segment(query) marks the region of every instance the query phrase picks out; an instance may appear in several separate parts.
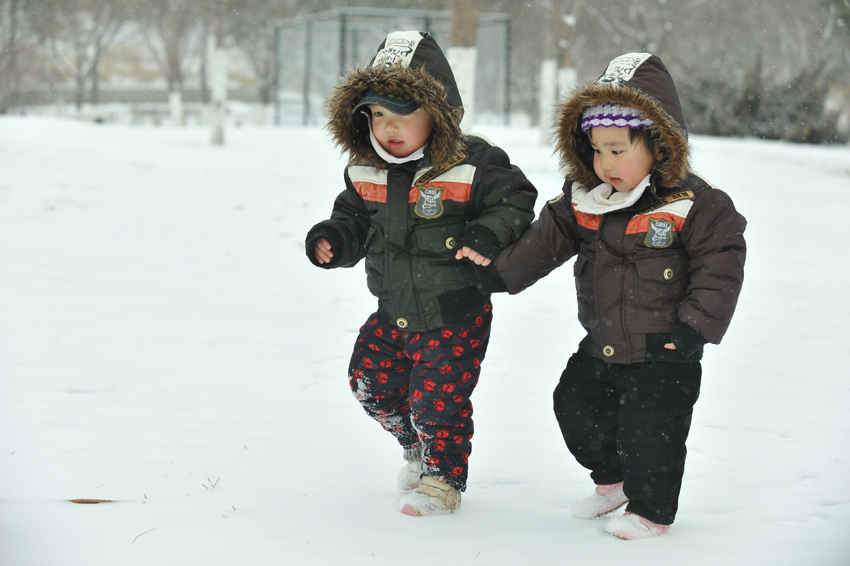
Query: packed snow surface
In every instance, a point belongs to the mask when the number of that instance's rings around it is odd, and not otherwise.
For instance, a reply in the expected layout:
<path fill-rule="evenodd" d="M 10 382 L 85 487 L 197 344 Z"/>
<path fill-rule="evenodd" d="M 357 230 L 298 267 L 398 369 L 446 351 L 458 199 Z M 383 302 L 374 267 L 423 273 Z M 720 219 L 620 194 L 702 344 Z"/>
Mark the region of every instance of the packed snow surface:
<path fill-rule="evenodd" d="M 304 234 L 328 214 L 342 183 L 343 160 L 319 128 L 244 128 L 228 130 L 225 147 L 211 147 L 208 129 L 94 124 L 56 118 L 0 118 L 0 563 L 4 566 L 371 564 L 551 564 L 840 566 L 850 564 L 850 346 L 850 270 L 846 243 L 850 210 L 850 149 L 734 139 L 693 138 L 695 169 L 729 193 L 749 222 L 746 279 L 738 310 L 722 346 L 707 346 L 701 397 L 696 407 L 678 519 L 667 535 L 628 543 L 603 534 L 604 522 L 573 519 L 568 504 L 593 490 L 587 473 L 568 455 L 551 410 L 551 392 L 580 338 L 570 264 L 518 296 L 494 296 L 494 331 L 474 401 L 476 429 L 468 489 L 458 514 L 416 519 L 399 513 L 395 477 L 403 464 L 401 448 L 361 410 L 349 390 L 346 372 L 355 332 L 377 305 L 366 289 L 363 268 L 326 271 L 311 266 L 304 253 Z M 562 189 L 557 159 L 532 128 L 487 127 L 481 131 L 506 150 L 539 189 L 538 209 Z M 115 501 L 94 506 L 69 503 L 78 497 Z"/>

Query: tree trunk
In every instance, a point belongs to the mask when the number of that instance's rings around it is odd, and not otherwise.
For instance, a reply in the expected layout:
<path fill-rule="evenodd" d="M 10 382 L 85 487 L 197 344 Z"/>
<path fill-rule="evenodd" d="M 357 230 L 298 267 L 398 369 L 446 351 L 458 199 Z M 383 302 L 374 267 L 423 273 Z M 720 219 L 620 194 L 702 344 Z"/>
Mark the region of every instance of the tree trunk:
<path fill-rule="evenodd" d="M 169 28 L 168 32 L 170 35 L 167 43 L 165 47 L 168 70 L 168 80 L 170 93 L 169 99 L 172 121 L 172 125 L 181 127 L 184 123 L 183 106 L 183 88 L 181 66 L 180 37 L 176 29 L 178 24 L 176 23 L 165 23 Z"/>
<path fill-rule="evenodd" d="M 224 119 L 227 90 L 227 59 L 223 43 L 223 16 L 220 1 L 216 7 L 215 20 L 215 41 L 216 45 L 213 51 L 212 70 L 212 98 L 210 106 L 211 134 L 211 144 L 218 146 L 224 145 Z"/>
<path fill-rule="evenodd" d="M 273 99 L 273 95 L 275 91 L 275 84 L 273 80 L 265 80 L 261 82 L 258 90 L 258 94 L 259 100 L 262 104 L 266 105 L 271 104 Z"/>
<path fill-rule="evenodd" d="M 561 14 L 561 21 L 559 38 L 560 62 L 558 73 L 558 99 L 562 98 L 577 86 L 576 49 L 579 23 L 585 0 L 574 0 L 571 14 Z"/>
<path fill-rule="evenodd" d="M 475 46 L 479 12 L 480 12 L 479 0 L 450 0 L 452 17 L 450 37 L 450 46 L 457 47 L 473 47 Z"/>
<path fill-rule="evenodd" d="M 8 62 L 5 84 L 0 89 L 0 115 L 5 114 L 14 106 L 18 88 L 18 81 L 16 65 L 16 44 L 17 22 L 18 0 L 11 0 L 9 11 L 10 26 L 9 35 L 9 40 L 7 44 Z"/>
<path fill-rule="evenodd" d="M 559 41 L 560 35 L 562 7 L 562 0 L 552 0 L 551 11 L 542 30 L 542 51 L 543 55 L 541 63 L 538 93 L 538 122 L 540 133 L 539 141 L 541 145 L 550 145 L 554 116 L 554 112 L 558 98 Z"/>
<path fill-rule="evenodd" d="M 199 46 L 200 58 L 199 78 L 200 82 L 200 96 L 202 105 L 210 102 L 208 63 L 210 55 L 209 44 L 209 25 L 205 22 L 200 33 L 202 38 Z"/>
<path fill-rule="evenodd" d="M 477 62 L 476 34 L 480 9 L 479 0 L 451 0 L 452 20 L 450 38 L 450 46 L 447 52 L 447 57 L 452 68 L 464 107 L 464 116 L 462 122 L 466 129 L 475 122 L 475 85 Z"/>
<path fill-rule="evenodd" d="M 173 92 L 178 91 L 182 91 L 182 75 L 180 67 L 181 63 L 180 59 L 179 46 L 178 44 L 172 44 L 167 47 L 167 56 L 169 90 Z"/>
<path fill-rule="evenodd" d="M 101 53 L 100 46 L 98 45 L 95 53 L 93 62 L 90 70 L 91 82 L 90 100 L 92 105 L 96 106 L 99 102 L 99 65 Z"/>
<path fill-rule="evenodd" d="M 185 121 L 184 119 L 182 91 L 171 91 L 169 94 L 169 106 L 172 126 L 183 126 Z"/>
<path fill-rule="evenodd" d="M 87 73 L 83 70 L 84 62 L 84 55 L 81 47 L 78 43 L 75 47 L 76 51 L 75 58 L 75 65 L 74 74 L 76 90 L 75 95 L 75 103 L 78 115 L 81 112 L 85 97 L 86 83 Z"/>

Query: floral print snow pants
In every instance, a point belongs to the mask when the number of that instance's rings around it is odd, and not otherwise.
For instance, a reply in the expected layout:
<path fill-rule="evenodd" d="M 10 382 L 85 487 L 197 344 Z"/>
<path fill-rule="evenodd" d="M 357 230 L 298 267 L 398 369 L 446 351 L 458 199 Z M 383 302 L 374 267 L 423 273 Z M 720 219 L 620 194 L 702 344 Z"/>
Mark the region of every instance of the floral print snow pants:
<path fill-rule="evenodd" d="M 473 430 L 471 395 L 477 383 L 489 339 L 493 307 L 488 303 L 468 318 L 446 327 L 424 332 L 404 332 L 384 322 L 376 313 L 372 314 L 360 330 L 349 367 L 349 380 L 352 391 L 367 413 L 396 438 L 404 449 L 407 457 L 422 455 L 424 474 L 465 491 Z"/>

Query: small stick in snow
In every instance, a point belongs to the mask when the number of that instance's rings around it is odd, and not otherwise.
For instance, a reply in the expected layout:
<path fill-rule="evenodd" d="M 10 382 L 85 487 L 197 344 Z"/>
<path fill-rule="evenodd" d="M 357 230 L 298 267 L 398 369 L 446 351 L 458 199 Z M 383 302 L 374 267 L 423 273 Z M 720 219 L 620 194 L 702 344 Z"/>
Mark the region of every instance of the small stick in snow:
<path fill-rule="evenodd" d="M 140 534 L 136 537 L 134 538 L 132 542 L 135 543 L 136 540 L 143 535 L 153 531 L 155 528 L 148 531 L 146 531 Z"/>

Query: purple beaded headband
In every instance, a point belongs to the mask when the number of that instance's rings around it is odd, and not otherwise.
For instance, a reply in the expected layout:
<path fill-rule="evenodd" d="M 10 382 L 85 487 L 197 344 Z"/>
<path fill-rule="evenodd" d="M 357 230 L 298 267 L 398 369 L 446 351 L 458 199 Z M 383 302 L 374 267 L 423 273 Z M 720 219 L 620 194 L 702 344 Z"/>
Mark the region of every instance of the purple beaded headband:
<path fill-rule="evenodd" d="M 580 126 L 584 132 L 593 127 L 618 127 L 622 128 L 626 127 L 636 129 L 654 126 L 655 124 L 652 120 L 645 118 L 639 110 L 613 103 L 585 108 Z"/>

